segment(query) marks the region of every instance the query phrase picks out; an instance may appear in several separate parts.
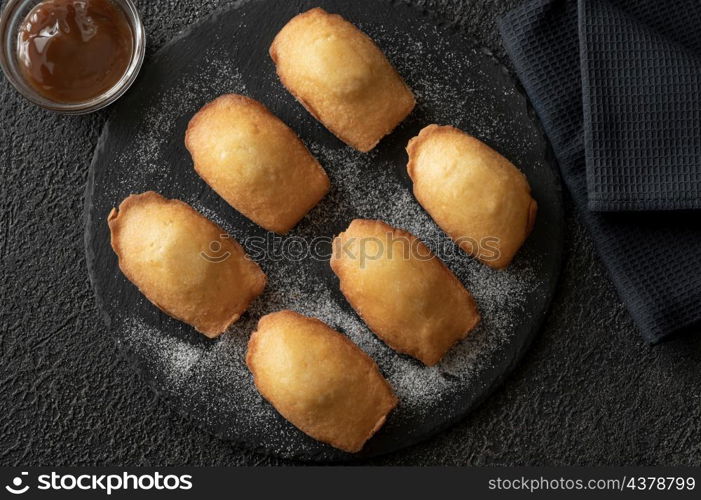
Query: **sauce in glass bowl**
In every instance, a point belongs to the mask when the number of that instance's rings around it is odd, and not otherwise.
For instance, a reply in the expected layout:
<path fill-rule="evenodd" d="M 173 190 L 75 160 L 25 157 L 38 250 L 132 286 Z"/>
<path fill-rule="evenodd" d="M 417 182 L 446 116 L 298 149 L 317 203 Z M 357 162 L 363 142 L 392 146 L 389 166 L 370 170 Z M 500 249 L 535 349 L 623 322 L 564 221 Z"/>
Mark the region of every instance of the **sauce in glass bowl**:
<path fill-rule="evenodd" d="M 22 76 L 35 91 L 51 101 L 67 103 L 78 103 L 97 97 L 115 86 L 126 72 L 132 59 L 134 48 L 132 28 L 123 10 L 110 0 L 43 0 L 29 12 L 19 27 L 17 37 L 17 60 Z"/>

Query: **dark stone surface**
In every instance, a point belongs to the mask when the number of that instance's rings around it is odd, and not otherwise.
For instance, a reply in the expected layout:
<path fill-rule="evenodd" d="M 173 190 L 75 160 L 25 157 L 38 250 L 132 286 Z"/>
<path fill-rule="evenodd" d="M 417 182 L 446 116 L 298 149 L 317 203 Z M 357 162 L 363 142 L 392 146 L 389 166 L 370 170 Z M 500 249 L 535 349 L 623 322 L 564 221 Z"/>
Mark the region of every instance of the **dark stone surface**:
<path fill-rule="evenodd" d="M 564 215 L 559 178 L 548 163 L 548 144 L 514 79 L 493 58 L 473 49 L 471 40 L 448 28 L 440 28 L 420 10 L 399 1 L 378 1 L 373 9 L 356 0 L 266 0 L 253 2 L 212 15 L 160 50 L 143 70 L 133 89 L 115 105 L 96 148 L 86 192 L 86 262 L 98 305 L 106 315 L 110 334 L 157 393 L 204 430 L 259 452 L 297 460 L 326 461 L 361 460 L 411 446 L 458 422 L 489 396 L 514 368 L 540 330 L 558 282 L 564 238 Z M 485 320 L 464 345 L 476 360 L 471 371 L 465 361 L 454 371 L 456 351 L 451 351 L 441 369 L 452 372 L 439 385 L 418 383 L 411 391 L 400 381 L 417 376 L 415 363 L 408 364 L 368 331 L 352 339 L 377 361 L 401 400 L 380 431 L 357 455 L 349 455 L 315 441 L 285 422 L 271 406 L 262 402 L 243 359 L 249 335 L 262 313 L 288 308 L 320 317 L 333 327 L 352 336 L 351 325 L 334 314 L 328 316 L 319 304 L 331 300 L 337 313 L 356 314 L 340 294 L 337 279 L 327 261 L 310 258 L 282 262 L 275 251 L 255 258 L 269 278 L 264 292 L 222 340 L 207 344 L 192 327 L 168 317 L 148 302 L 120 272 L 105 219 L 115 203 L 131 194 L 151 190 L 177 198 L 220 218 L 226 230 L 246 247 L 248 237 L 266 238 L 266 232 L 234 210 L 199 178 L 182 141 L 190 117 L 205 103 L 220 95 L 223 90 L 243 93 L 265 103 L 308 144 L 330 176 L 332 191 L 284 239 L 289 242 L 294 238 L 331 238 L 359 215 L 355 204 L 374 205 L 371 216 L 407 228 L 437 248 L 452 243 L 425 215 L 419 231 L 415 223 L 420 208 L 414 201 L 388 206 L 357 191 L 358 171 L 361 184 L 382 186 L 372 194 L 393 198 L 412 191 L 406 168 L 406 145 L 428 122 L 450 123 L 486 138 L 526 174 L 538 205 L 537 223 L 504 281 L 514 296 L 493 297 L 494 289 L 487 291 L 501 270 L 484 275 L 485 267 L 462 253 L 443 259 L 472 290 Z M 304 112 L 279 82 L 268 53 L 269 42 L 294 15 L 316 6 L 344 15 L 363 28 L 398 65 L 398 70 L 417 95 L 418 108 L 368 155 L 358 155 L 345 148 L 308 113 Z M 184 351 L 198 360 L 173 380 L 173 355 L 180 359 Z M 463 93 L 469 86 L 469 104 L 443 108 L 442 99 Z M 140 127 L 155 115 L 159 116 L 157 147 L 153 145 L 153 133 Z M 411 46 L 411 63 L 397 56 Z M 505 338 L 497 347 L 490 340 L 496 333 Z M 495 130 L 491 125 L 495 116 L 503 117 Z M 151 349 L 149 339 L 162 339 Z M 494 321 L 495 307 L 503 319 Z M 432 226 L 444 243 L 436 240 Z"/>
<path fill-rule="evenodd" d="M 122 360 L 101 322 L 85 270 L 82 217 L 84 185 L 94 146 L 108 112 L 82 117 L 57 116 L 40 110 L 20 99 L 3 78 L 0 82 L 0 249 L 2 286 L 0 291 L 0 464 L 33 465 L 129 464 L 150 465 L 200 465 L 277 464 L 281 462 L 234 448 L 202 432 L 162 404 Z M 590 241 L 567 200 L 568 224 L 565 265 L 561 285 L 546 325 L 522 363 L 499 391 L 463 422 L 431 440 L 407 450 L 371 461 L 375 464 L 701 464 L 701 339 L 691 336 L 651 348 L 643 343 L 595 256 Z M 505 59 L 494 23 L 496 16 L 520 0 L 429 0 L 419 2 L 438 16 L 458 22 L 467 33 Z M 192 0 L 143 0 L 138 2 L 147 28 L 151 53 L 188 25 L 229 2 Z"/>

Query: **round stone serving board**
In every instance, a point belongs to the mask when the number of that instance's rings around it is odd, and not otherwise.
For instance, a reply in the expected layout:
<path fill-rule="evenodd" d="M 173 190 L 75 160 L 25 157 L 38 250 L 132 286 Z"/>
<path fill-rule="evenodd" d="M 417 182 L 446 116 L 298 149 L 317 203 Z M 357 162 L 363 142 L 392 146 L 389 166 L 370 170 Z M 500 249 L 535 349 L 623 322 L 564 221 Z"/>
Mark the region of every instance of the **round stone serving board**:
<path fill-rule="evenodd" d="M 108 328 L 95 334 L 114 336 L 128 359 L 160 397 L 205 430 L 234 443 L 277 456 L 316 461 L 344 460 L 390 452 L 413 444 L 456 422 L 487 397 L 513 368 L 539 329 L 555 288 L 561 262 L 563 223 L 559 178 L 550 165 L 548 145 L 518 86 L 501 65 L 450 27 L 443 26 L 429 15 L 401 2 L 344 0 L 294 1 L 259 0 L 218 13 L 192 28 L 147 60 L 136 84 L 115 106 L 94 154 L 86 195 L 86 249 L 89 273 Z M 153 307 L 121 273 L 109 241 L 106 215 L 128 195 L 148 190 L 186 201 L 234 236 L 260 264 L 269 278 L 268 287 L 230 331 L 211 341 Z M 349 455 L 310 438 L 286 422 L 256 391 L 244 361 L 247 339 L 262 314 L 287 308 L 320 318 L 349 337 L 375 359 L 401 400 L 385 425 L 358 455 Z M 329 241 L 355 218 L 377 218 L 416 234 L 436 252 L 474 295 L 484 316 L 481 325 L 434 367 L 425 367 L 411 358 L 393 352 L 367 329 L 339 292 L 337 279 L 328 266 Z M 330 175 L 332 190 L 286 237 L 275 237 L 243 217 L 216 195 L 195 173 L 182 140 L 188 121 L 201 106 L 222 93 L 243 93 L 260 101 L 295 130 Z M 279 83 L 267 50 L 275 34 L 293 16 L 316 5 L 340 14 L 372 36 L 416 94 L 418 105 L 412 114 L 370 154 L 361 154 L 344 145 L 308 114 Z M 405 145 L 425 124 L 452 124 L 486 141 L 526 173 L 540 207 L 535 229 L 511 266 L 505 271 L 493 271 L 458 250 L 414 200 L 406 168 Z"/>

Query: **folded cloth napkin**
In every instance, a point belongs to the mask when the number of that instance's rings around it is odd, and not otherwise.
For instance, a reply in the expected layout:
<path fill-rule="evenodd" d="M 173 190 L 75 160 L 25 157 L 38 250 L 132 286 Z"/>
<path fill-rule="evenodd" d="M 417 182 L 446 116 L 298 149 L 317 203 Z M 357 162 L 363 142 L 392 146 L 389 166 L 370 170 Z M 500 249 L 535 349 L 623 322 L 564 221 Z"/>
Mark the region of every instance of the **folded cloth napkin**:
<path fill-rule="evenodd" d="M 592 208 L 681 208 L 698 194 L 700 115 L 698 91 L 690 81 L 699 76 L 692 63 L 691 30 L 658 28 L 671 18 L 682 24 L 683 13 L 698 18 L 699 0 L 531 0 L 505 15 L 498 23 L 506 49 L 552 144 L 564 180 L 584 218 L 601 258 L 646 341 L 655 342 L 675 333 L 701 330 L 701 213 L 693 211 L 589 211 L 591 194 Z M 621 19 L 645 31 L 646 35 L 636 39 L 620 26 Z M 679 80 L 675 85 L 657 85 L 674 72 L 669 68 L 673 59 Z M 607 26 L 602 20 L 615 11 L 618 20 Z M 587 19 L 597 19 L 580 31 L 580 26 L 589 24 Z M 617 61 L 606 69 L 604 61 Z M 653 110 L 656 95 L 660 109 Z M 665 46 L 657 38 L 657 34 L 668 42 Z M 673 120 L 657 125 L 656 120 Z M 690 161 L 696 149 L 696 163 Z M 674 54 L 687 54 L 687 60 Z M 687 161 L 673 164 L 675 158 Z M 683 154 L 676 154 L 683 145 Z"/>
<path fill-rule="evenodd" d="M 584 113 L 584 130 L 589 208 L 593 210 L 660 210 L 701 208 L 701 0 L 580 0 L 578 16 Z"/>

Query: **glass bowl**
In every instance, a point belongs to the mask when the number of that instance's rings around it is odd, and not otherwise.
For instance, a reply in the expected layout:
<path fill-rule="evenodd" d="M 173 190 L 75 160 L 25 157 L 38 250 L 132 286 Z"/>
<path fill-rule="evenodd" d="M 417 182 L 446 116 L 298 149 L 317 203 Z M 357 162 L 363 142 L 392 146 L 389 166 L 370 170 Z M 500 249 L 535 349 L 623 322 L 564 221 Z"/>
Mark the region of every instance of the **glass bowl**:
<path fill-rule="evenodd" d="M 40 107 L 57 112 L 69 114 L 80 114 L 89 113 L 105 107 L 112 103 L 125 93 L 134 81 L 141 67 L 145 53 L 145 32 L 137 9 L 131 0 L 110 0 L 116 5 L 122 9 L 130 25 L 133 39 L 133 49 L 131 59 L 124 74 L 109 90 L 95 97 L 85 101 L 74 103 L 65 103 L 53 101 L 40 94 L 27 83 L 22 75 L 17 58 L 17 38 L 19 27 L 27 15 L 41 0 L 7 0 L 0 14 L 0 39 L 2 43 L 2 50 L 0 54 L 0 65 L 4 74 L 11 84 L 27 99 Z"/>

